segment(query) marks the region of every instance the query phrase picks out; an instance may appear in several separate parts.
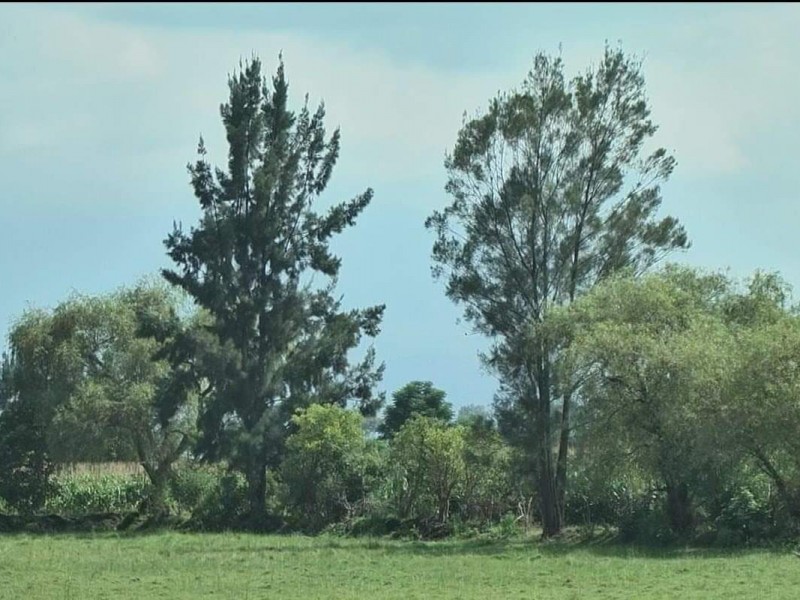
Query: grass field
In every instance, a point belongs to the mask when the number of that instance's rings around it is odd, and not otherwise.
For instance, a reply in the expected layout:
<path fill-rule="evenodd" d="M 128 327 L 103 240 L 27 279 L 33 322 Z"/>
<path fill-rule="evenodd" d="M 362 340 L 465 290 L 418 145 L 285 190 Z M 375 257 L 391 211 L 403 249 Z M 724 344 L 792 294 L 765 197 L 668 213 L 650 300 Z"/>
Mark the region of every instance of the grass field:
<path fill-rule="evenodd" d="M 800 598 L 800 560 L 790 552 L 669 550 L 653 551 L 610 545 L 541 544 L 536 542 L 469 541 L 424 543 L 378 540 L 251 535 L 158 533 L 149 535 L 121 536 L 108 534 L 35 536 L 11 535 L 0 537 L 0 599 L 57 599 L 234 598 L 238 599 L 393 598 L 477 598 L 482 600 L 512 598 L 682 598 Z"/>

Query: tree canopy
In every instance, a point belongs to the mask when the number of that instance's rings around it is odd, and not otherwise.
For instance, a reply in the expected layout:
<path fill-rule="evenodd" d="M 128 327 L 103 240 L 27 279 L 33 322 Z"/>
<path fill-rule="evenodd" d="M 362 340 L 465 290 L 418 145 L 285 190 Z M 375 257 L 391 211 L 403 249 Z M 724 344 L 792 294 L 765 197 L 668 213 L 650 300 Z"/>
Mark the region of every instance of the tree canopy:
<path fill-rule="evenodd" d="M 391 404 L 386 408 L 384 420 L 379 427 L 379 431 L 384 438 L 390 438 L 398 432 L 406 421 L 415 415 L 419 415 L 450 422 L 453 417 L 452 405 L 445 400 L 446 396 L 445 392 L 434 387 L 432 382 L 412 381 L 393 393 Z"/>

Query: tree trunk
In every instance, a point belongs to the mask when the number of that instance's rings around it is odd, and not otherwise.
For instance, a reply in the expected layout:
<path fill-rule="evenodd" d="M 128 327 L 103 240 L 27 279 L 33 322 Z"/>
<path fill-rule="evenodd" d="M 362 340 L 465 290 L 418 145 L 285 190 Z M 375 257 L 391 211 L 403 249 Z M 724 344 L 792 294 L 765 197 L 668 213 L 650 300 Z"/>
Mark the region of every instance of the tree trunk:
<path fill-rule="evenodd" d="M 266 515 L 266 460 L 258 456 L 256 456 L 251 459 L 249 468 L 247 474 L 248 490 L 249 518 L 251 525 L 256 526 L 263 522 Z"/>
<path fill-rule="evenodd" d="M 688 486 L 685 482 L 676 483 L 674 482 L 667 482 L 667 510 L 671 528 L 674 533 L 686 533 L 692 530 L 694 524 L 694 520 Z"/>
<path fill-rule="evenodd" d="M 447 495 L 440 496 L 438 504 L 438 510 L 440 522 L 443 524 L 446 523 L 449 517 L 450 495 L 446 494 Z"/>
<path fill-rule="evenodd" d="M 543 537 L 548 538 L 560 535 L 563 524 L 562 514 L 559 510 L 558 493 L 556 482 L 549 432 L 549 419 L 545 418 L 545 414 L 550 415 L 548 410 L 546 414 L 543 409 L 539 414 L 540 420 L 538 445 L 537 484 L 543 533 Z"/>
<path fill-rule="evenodd" d="M 559 507 L 559 494 L 553 457 L 551 434 L 551 411 L 552 401 L 550 385 L 550 366 L 546 356 L 546 352 L 542 351 L 538 372 L 536 375 L 538 392 L 537 397 L 537 406 L 538 410 L 536 431 L 537 435 L 536 443 L 538 451 L 537 462 L 537 482 L 540 510 L 544 538 L 555 537 L 560 534 L 563 526 L 563 512 Z"/>
<path fill-rule="evenodd" d="M 565 394 L 562 401 L 562 410 L 561 417 L 559 445 L 556 470 L 556 501 L 560 520 L 563 525 L 565 510 L 565 502 L 567 483 L 567 470 L 570 430 L 570 420 L 571 398 L 570 394 Z"/>
<path fill-rule="evenodd" d="M 549 449 L 544 452 L 540 452 L 538 474 L 538 492 L 543 533 L 543 537 L 548 538 L 560 535 L 563 525 L 563 517 L 558 506 L 558 493 L 553 475 L 551 453 Z"/>
<path fill-rule="evenodd" d="M 155 464 L 142 460 L 141 464 L 150 482 L 150 489 L 148 495 L 139 505 L 138 510 L 156 516 L 164 515 L 168 512 L 167 503 L 167 489 L 171 474 L 171 465 Z"/>
<path fill-rule="evenodd" d="M 168 514 L 167 499 L 168 484 L 171 477 L 171 465 L 164 467 L 160 467 L 156 469 L 151 479 L 152 487 L 150 498 L 150 510 L 153 515 L 164 515 Z"/>
<path fill-rule="evenodd" d="M 141 506 L 149 513 L 155 515 L 164 515 L 168 514 L 167 497 L 168 487 L 173 475 L 173 465 L 191 444 L 189 436 L 183 434 L 179 443 L 171 450 L 166 449 L 163 445 L 161 454 L 155 450 L 147 451 L 148 446 L 152 449 L 158 446 L 152 435 L 145 436 L 134 434 L 134 444 L 141 464 L 151 484 L 150 492 L 146 500 Z M 166 438 L 162 444 L 168 444 Z"/>

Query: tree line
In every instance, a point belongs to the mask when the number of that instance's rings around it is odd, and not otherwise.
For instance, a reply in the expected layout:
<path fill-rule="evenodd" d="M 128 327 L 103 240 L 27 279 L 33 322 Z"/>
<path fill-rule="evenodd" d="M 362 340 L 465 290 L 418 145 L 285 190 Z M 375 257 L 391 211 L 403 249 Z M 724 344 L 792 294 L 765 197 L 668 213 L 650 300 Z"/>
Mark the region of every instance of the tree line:
<path fill-rule="evenodd" d="M 799 324 L 786 284 L 775 274 L 757 273 L 743 284 L 723 275 L 660 263 L 673 251 L 689 248 L 688 235 L 676 218 L 661 215 L 661 187 L 676 166 L 671 154 L 651 144 L 657 128 L 652 121 L 640 62 L 608 46 L 597 64 L 570 80 L 560 58 L 539 53 L 520 88 L 496 96 L 484 112 L 466 119 L 445 162 L 450 203 L 425 221 L 434 235 L 433 273 L 473 327 L 493 342 L 481 361 L 500 381 L 492 408 L 466 411 L 458 417 L 432 382 L 412 382 L 398 390 L 373 428 L 386 398 L 375 390 L 384 372 L 371 343 L 379 334 L 384 305 L 345 311 L 334 295 L 341 259 L 329 249 L 330 239 L 355 223 L 372 199 L 372 189 L 321 212 L 316 209 L 339 157 L 340 131 L 326 131 L 324 105 L 290 110 L 283 62 L 269 81 L 254 57 L 228 78 L 229 98 L 220 110 L 229 148 L 226 168 L 211 166 L 202 137 L 188 175 L 203 216 L 188 231 L 177 224 L 164 242 L 174 266 L 161 276 L 103 296 L 73 296 L 52 310 L 27 310 L 12 326 L 0 375 L 0 498 L 15 511 L 36 512 L 46 503 L 55 464 L 116 459 L 140 462 L 150 483 L 142 510 L 165 515 L 181 469 L 223 464 L 239 498 L 221 520 L 229 526 L 265 527 L 276 520 L 312 530 L 343 523 L 414 523 L 440 532 L 455 523 L 496 523 L 534 517 L 546 537 L 558 535 L 567 524 L 610 524 L 636 536 L 686 535 L 707 529 L 741 539 L 795 530 L 800 511 L 800 464 L 797 460 Z M 367 344 L 363 359 L 352 355 Z"/>

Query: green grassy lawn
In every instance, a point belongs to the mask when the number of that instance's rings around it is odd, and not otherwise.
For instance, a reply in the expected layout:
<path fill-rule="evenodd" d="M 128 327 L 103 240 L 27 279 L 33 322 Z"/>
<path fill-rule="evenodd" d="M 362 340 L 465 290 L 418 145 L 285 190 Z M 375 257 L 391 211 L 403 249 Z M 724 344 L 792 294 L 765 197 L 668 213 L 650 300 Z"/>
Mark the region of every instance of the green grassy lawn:
<path fill-rule="evenodd" d="M 234 598 L 238 599 L 391 598 L 475 598 L 483 600 L 511 598 L 726 598 L 800 598 L 800 560 L 790 552 L 670 550 L 652 551 L 606 544 L 596 545 L 541 544 L 533 541 L 458 541 L 419 543 L 399 541 L 234 534 L 198 534 L 162 533 L 146 535 L 0 535 L 0 599 L 20 599 Z"/>

